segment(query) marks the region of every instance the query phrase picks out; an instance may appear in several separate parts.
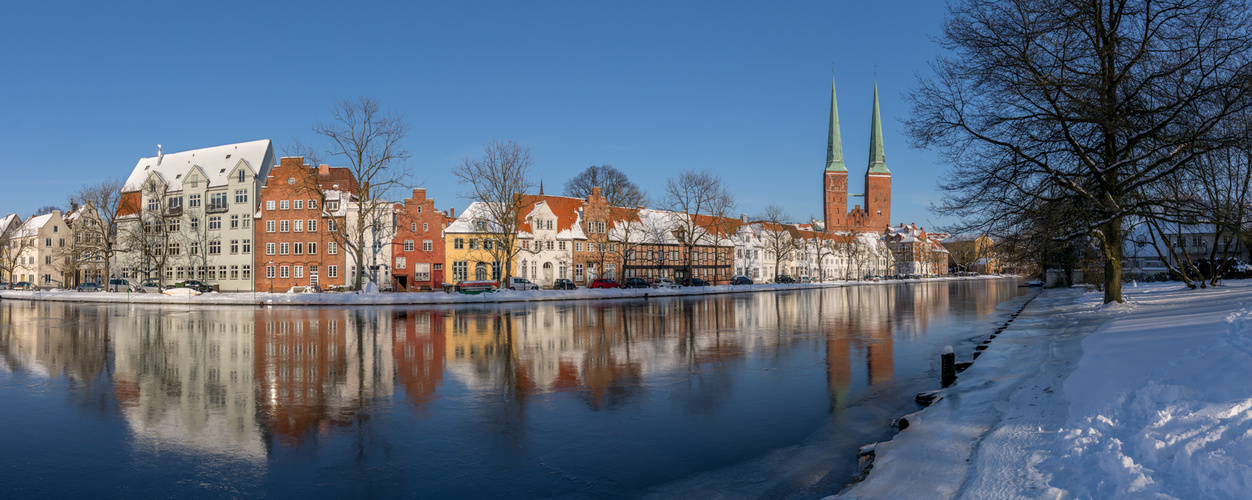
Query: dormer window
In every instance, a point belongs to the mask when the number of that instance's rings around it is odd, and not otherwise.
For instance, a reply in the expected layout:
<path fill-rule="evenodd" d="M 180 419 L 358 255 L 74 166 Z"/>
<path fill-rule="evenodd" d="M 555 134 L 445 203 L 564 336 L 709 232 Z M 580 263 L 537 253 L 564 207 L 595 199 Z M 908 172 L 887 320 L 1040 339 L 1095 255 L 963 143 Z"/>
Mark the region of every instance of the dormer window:
<path fill-rule="evenodd" d="M 246 171 L 241 169 L 238 173 L 238 182 L 242 182 L 241 183 L 246 181 Z M 228 157 L 229 159 L 229 154 Z"/>

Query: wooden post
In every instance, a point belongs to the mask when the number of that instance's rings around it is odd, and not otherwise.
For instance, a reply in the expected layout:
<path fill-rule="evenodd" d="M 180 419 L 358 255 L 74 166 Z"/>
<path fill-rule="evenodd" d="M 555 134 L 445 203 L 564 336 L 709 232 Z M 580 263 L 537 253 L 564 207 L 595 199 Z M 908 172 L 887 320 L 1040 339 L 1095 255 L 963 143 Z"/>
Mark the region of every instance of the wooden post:
<path fill-rule="evenodd" d="M 946 388 L 956 381 L 955 356 L 953 348 L 949 345 L 944 348 L 941 355 L 941 387 Z"/>

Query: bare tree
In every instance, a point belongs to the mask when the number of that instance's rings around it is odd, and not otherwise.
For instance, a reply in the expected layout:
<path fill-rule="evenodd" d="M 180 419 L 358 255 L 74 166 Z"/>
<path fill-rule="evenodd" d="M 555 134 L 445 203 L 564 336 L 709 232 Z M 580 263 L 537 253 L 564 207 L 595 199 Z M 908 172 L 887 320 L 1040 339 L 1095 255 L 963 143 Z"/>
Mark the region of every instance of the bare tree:
<path fill-rule="evenodd" d="M 315 124 L 313 131 L 327 141 L 326 157 L 343 160 L 358 184 L 356 211 L 349 211 L 346 224 L 337 224 L 331 233 L 348 251 L 359 271 L 368 268 L 371 281 L 377 283 L 377 259 L 382 246 L 376 243 L 388 239 L 388 231 L 394 230 L 388 216 L 391 204 L 385 197 L 413 186 L 412 177 L 407 161 L 411 153 L 402 145 L 409 132 L 409 127 L 402 115 L 384 110 L 378 100 L 362 96 L 352 99 L 340 99 L 330 108 L 331 120 Z M 307 158 L 316 159 L 311 150 L 297 140 L 293 144 L 293 153 L 308 154 Z M 358 271 L 354 276 L 354 288 L 361 291 L 364 273 Z M 311 192 L 323 194 L 322 207 L 326 207 L 323 189 L 310 189 Z"/>
<path fill-rule="evenodd" d="M 715 238 L 696 215 L 711 215 L 717 207 L 734 206 L 733 198 L 719 177 L 707 170 L 702 171 L 685 171 L 680 173 L 678 177 L 669 179 L 665 191 L 665 203 L 673 213 L 671 224 L 679 244 L 685 248 L 684 271 L 687 277 L 693 276 L 693 261 L 695 246 L 711 244 Z"/>
<path fill-rule="evenodd" d="M 110 266 L 116 253 L 117 237 L 117 216 L 123 184 L 121 179 L 110 179 L 94 184 L 85 184 L 69 196 L 69 204 L 87 207 L 95 214 L 74 229 L 80 250 L 88 259 L 102 259 L 104 280 L 112 277 Z"/>
<path fill-rule="evenodd" d="M 177 241 L 177 232 L 167 230 L 166 226 L 168 221 L 177 219 L 181 214 L 181 208 L 176 211 L 166 202 L 167 185 L 154 177 L 150 177 L 141 186 L 141 202 L 147 206 L 134 207 L 137 213 L 136 218 L 118 222 L 117 251 L 128 256 L 130 261 L 126 267 L 143 271 L 145 278 L 151 278 L 151 274 L 155 272 L 162 288 L 165 284 L 165 271 L 169 262 L 169 246 Z"/>
<path fill-rule="evenodd" d="M 30 238 L 19 238 L 15 236 L 22 225 L 21 219 L 14 215 L 7 226 L 0 229 L 0 281 L 13 281 L 13 272 L 18 263 L 18 257 L 30 244 Z"/>
<path fill-rule="evenodd" d="M 1085 214 L 1081 228 L 1063 236 L 1072 239 L 1089 236 L 1098 240 L 1104 263 L 1104 302 L 1121 301 L 1121 272 L 1124 220 L 1131 216 L 1151 217 L 1155 201 L 1144 195 L 1145 189 L 1171 176 L 1224 143 L 1217 127 L 1231 114 L 1249 106 L 1249 56 L 1252 52 L 1247 6 L 1243 0 L 1094 0 L 1088 1 L 966 0 L 951 4 L 939 43 L 949 54 L 933 62 L 934 78 L 924 78 L 910 97 L 914 108 L 906 127 L 920 147 L 942 147 L 953 169 L 941 187 L 950 192 L 940 212 L 963 219 L 962 233 L 980 229 L 1005 230 L 1009 214 L 1031 209 L 1037 202 L 1069 201 Z"/>
<path fill-rule="evenodd" d="M 776 280 L 779 274 L 779 269 L 785 259 L 789 259 L 798 250 L 800 242 L 794 236 L 795 229 L 788 225 L 792 217 L 779 204 L 771 204 L 757 218 L 761 225 L 762 242 L 765 250 L 774 256 L 774 270 L 772 279 Z"/>
<path fill-rule="evenodd" d="M 467 187 L 467 191 L 461 194 L 462 198 L 482 202 L 481 220 L 472 221 L 479 230 L 487 230 L 501 235 L 490 251 L 494 258 L 503 264 L 503 280 L 513 276 L 512 261 L 520 250 L 517 239 L 518 230 L 521 222 L 522 194 L 533 185 L 529 180 L 532 163 L 529 148 L 519 145 L 513 139 L 503 140 L 493 140 L 483 145 L 483 157 L 478 159 L 463 158 L 461 165 L 452 171 L 458 182 Z"/>
<path fill-rule="evenodd" d="M 606 164 L 598 166 L 590 166 L 564 184 L 564 190 L 565 196 L 585 199 L 590 196 L 594 187 L 599 187 L 609 206 L 616 207 L 637 208 L 646 205 L 646 196 L 642 189 L 628 178 L 626 174 L 610 165 Z"/>

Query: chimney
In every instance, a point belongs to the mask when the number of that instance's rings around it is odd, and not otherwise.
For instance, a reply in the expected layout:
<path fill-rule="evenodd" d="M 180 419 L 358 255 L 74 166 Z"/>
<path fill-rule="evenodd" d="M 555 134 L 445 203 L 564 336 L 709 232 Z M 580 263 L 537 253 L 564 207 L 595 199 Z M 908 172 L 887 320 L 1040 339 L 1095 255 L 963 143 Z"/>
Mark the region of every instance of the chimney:
<path fill-rule="evenodd" d="M 325 164 L 321 164 L 323 165 L 319 165 L 318 171 L 319 175 L 329 175 L 329 166 Z"/>
<path fill-rule="evenodd" d="M 740 218 L 743 223 L 747 223 L 749 222 L 749 218 L 748 214 L 744 213 L 741 213 Z"/>
<path fill-rule="evenodd" d="M 455 209 L 454 207 L 450 207 L 449 210 L 449 217 L 454 218 L 455 218 Z"/>
<path fill-rule="evenodd" d="M 158 167 L 160 165 L 163 158 L 162 148 L 160 144 L 157 145 L 158 148 L 157 157 L 157 163 Z"/>

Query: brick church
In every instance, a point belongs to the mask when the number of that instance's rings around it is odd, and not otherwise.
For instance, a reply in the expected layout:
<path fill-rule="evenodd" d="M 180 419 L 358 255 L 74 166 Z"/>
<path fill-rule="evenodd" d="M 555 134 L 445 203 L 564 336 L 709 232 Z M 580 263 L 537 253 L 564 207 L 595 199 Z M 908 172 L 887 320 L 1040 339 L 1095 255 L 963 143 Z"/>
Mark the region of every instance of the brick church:
<path fill-rule="evenodd" d="M 848 170 L 844 163 L 834 85 L 832 80 L 831 104 L 827 156 L 827 162 L 823 175 L 824 196 L 823 203 L 825 222 L 830 231 L 881 231 L 890 225 L 891 191 L 891 173 L 886 166 L 879 109 L 877 86 L 874 90 L 869 161 L 865 176 L 864 193 L 849 193 Z M 863 197 L 863 205 L 858 204 L 848 211 L 849 197 Z"/>

